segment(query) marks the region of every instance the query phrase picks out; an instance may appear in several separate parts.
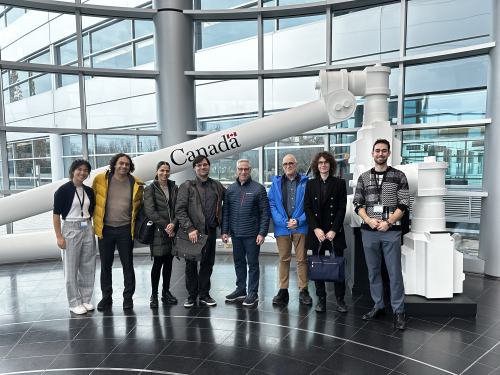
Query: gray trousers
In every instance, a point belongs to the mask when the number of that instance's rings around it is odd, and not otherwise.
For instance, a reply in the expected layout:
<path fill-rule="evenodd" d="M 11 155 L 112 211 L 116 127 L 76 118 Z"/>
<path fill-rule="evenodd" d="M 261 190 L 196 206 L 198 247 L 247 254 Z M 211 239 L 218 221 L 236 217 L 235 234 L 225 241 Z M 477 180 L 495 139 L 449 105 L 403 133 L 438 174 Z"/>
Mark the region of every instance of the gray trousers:
<path fill-rule="evenodd" d="M 384 309 L 383 292 L 383 285 L 381 271 L 382 250 L 383 252 L 385 261 L 390 280 L 391 302 L 392 308 L 394 313 L 400 313 L 404 312 L 404 287 L 401 266 L 401 231 L 389 231 L 385 232 L 375 231 L 370 231 L 361 229 L 362 238 L 364 250 L 369 276 L 371 296 L 375 303 L 374 308 L 380 309 Z"/>
<path fill-rule="evenodd" d="M 94 229 L 90 220 L 87 220 L 87 228 L 79 228 L 79 222 L 64 221 L 62 228 L 62 235 L 66 242 L 66 249 L 62 251 L 63 264 L 68 302 L 70 309 L 84 303 L 90 303 L 92 296 L 94 287 L 96 264 L 96 250 Z"/>

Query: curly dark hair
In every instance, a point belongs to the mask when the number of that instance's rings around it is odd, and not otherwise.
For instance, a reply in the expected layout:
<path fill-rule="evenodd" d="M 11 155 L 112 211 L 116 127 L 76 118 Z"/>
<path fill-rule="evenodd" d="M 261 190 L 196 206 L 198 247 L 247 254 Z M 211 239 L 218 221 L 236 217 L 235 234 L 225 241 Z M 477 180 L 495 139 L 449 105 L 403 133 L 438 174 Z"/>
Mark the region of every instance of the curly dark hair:
<path fill-rule="evenodd" d="M 335 175 L 337 168 L 337 163 L 334 157 L 330 152 L 326 151 L 322 151 L 322 152 L 317 153 L 313 158 L 311 162 L 310 167 L 313 173 L 313 177 L 316 178 L 320 176 L 320 174 L 318 166 L 318 162 L 321 157 L 323 157 L 330 164 L 330 168 L 329 172 L 330 176 L 335 176 Z"/>
<path fill-rule="evenodd" d="M 91 165 L 90 164 L 87 160 L 83 159 L 77 159 L 73 161 L 69 168 L 68 175 L 69 175 L 69 179 L 72 180 L 74 176 L 74 171 L 83 165 L 87 167 L 89 173 L 89 177 L 90 177 L 90 173 L 92 169 Z"/>
<path fill-rule="evenodd" d="M 110 159 L 109 164 L 109 169 L 113 174 L 115 171 L 116 164 L 119 158 L 123 157 L 127 157 L 129 160 L 130 164 L 130 168 L 129 173 L 133 173 L 135 170 L 135 166 L 130 156 L 124 153 L 120 153 L 116 154 Z"/>

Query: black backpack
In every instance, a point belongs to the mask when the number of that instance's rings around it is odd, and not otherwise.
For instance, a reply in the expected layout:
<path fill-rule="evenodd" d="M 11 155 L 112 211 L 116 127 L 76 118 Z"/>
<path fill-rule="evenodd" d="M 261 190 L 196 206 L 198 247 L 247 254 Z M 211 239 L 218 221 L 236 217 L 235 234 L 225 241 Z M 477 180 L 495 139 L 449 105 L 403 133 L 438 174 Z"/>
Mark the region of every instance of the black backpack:
<path fill-rule="evenodd" d="M 144 205 L 142 205 L 138 212 L 135 220 L 134 237 L 138 242 L 142 244 L 149 245 L 153 243 L 154 237 L 155 225 L 148 217 L 145 210 Z M 156 201 L 155 192 L 153 192 L 153 199 L 156 207 Z"/>

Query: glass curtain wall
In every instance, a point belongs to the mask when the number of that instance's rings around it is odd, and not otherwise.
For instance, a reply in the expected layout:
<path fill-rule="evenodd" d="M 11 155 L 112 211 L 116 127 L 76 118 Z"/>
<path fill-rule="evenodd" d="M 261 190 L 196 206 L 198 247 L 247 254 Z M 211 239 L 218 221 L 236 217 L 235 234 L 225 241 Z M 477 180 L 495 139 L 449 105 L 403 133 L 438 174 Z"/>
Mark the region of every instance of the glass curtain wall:
<path fill-rule="evenodd" d="M 450 57 L 459 52 L 458 48 L 470 48 L 489 42 L 490 12 L 490 0 L 449 0 L 444 2 L 429 0 L 400 0 L 338 11 L 332 6 L 332 10 L 311 15 L 307 14 L 290 17 L 269 17 L 263 12 L 262 35 L 257 32 L 259 21 L 255 18 L 228 22 L 215 19 L 210 22 L 200 22 L 195 26 L 196 44 L 196 71 L 255 70 L 257 65 L 265 72 L 298 68 L 352 66 L 358 68 L 378 62 L 390 61 L 392 69 L 390 80 L 389 117 L 392 125 L 398 126 L 397 137 L 402 140 L 403 163 L 421 162 L 425 156 L 436 156 L 447 163 L 446 184 L 451 188 L 481 189 L 484 125 L 480 120 L 485 119 L 487 90 L 486 85 L 488 58 L 485 53 L 465 58 Z M 268 78 L 263 74 L 255 74 L 262 82 L 261 86 L 237 80 L 225 81 L 197 81 L 197 93 L 204 93 L 197 101 L 198 131 L 209 131 L 224 129 L 245 123 L 261 116 L 267 116 L 315 100 L 319 94 L 313 89 L 317 78 L 306 73 L 294 73 L 294 77 Z M 357 138 L 355 134 L 339 133 L 347 128 L 357 128 L 363 125 L 364 101 L 360 96 L 356 111 L 350 119 L 329 129 L 330 134 L 325 134 L 327 126 L 269 144 L 261 147 L 262 183 L 269 184 L 271 176 L 282 173 L 281 160 L 286 153 L 293 153 L 299 160 L 299 170 L 305 173 L 312 155 L 319 150 L 329 149 L 339 162 L 339 175 L 349 174 L 350 143 Z M 198 0 L 194 2 L 195 9 L 242 9 L 262 6 L 266 8 L 307 3 L 307 1 L 282 1 L 244 2 L 236 0 Z M 429 53 L 441 53 L 431 63 L 412 61 L 413 57 Z M 468 215 L 469 230 L 480 221 L 477 216 Z M 261 62 L 258 53 L 259 42 L 262 46 Z M 453 127 L 441 127 L 445 123 L 454 123 Z M 218 40 L 210 45 L 203 44 L 208 40 Z M 420 130 L 414 129 L 425 124 L 427 128 Z M 453 228 L 455 223 L 449 220 L 449 226 Z M 427 127 L 436 123 L 436 129 Z"/>
<path fill-rule="evenodd" d="M 99 134 L 99 130 L 120 129 L 128 131 L 156 130 L 155 87 L 153 79 L 140 79 L 93 76 L 82 76 L 84 90 L 80 91 L 78 70 L 70 74 L 38 71 L 34 68 L 41 65 L 78 67 L 77 20 L 75 15 L 2 6 L 0 14 L 0 44 L 2 60 L 33 64 L 34 70 L 2 69 L 2 90 L 4 110 L 3 124 L 14 129 L 6 132 L 8 154 L 1 157 L 8 159 L 8 170 L 0 173 L 8 173 L 10 184 L 1 189 L 21 190 L 33 188 L 66 177 L 69 166 L 74 159 L 83 157 L 85 149 L 94 168 L 107 165 L 112 154 L 125 151 L 132 156 L 158 150 L 157 135 L 137 135 L 131 134 L 115 135 Z M 115 19 L 84 16 L 80 18 L 82 42 L 82 67 L 113 69 L 132 69 L 149 70 L 154 69 L 153 20 Z M 125 1 L 107 3 L 100 0 L 99 5 L 152 7 L 144 2 Z M 71 129 L 95 129 L 96 133 L 85 136 L 71 133 Z M 44 133 L 42 129 L 61 128 L 61 135 Z M 81 108 L 81 95 L 83 91 L 85 108 Z M 27 132 L 34 128 L 41 128 L 37 133 Z M 24 127 L 31 129 L 24 132 L 19 130 Z"/>

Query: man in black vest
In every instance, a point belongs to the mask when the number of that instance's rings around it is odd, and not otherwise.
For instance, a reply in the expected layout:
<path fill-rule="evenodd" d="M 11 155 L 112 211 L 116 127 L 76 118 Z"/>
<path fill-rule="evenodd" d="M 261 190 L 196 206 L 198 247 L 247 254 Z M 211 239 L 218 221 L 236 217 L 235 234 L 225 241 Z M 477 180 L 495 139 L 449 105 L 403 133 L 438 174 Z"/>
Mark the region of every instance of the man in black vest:
<path fill-rule="evenodd" d="M 347 199 L 347 193 L 345 181 L 334 176 L 337 168 L 337 164 L 333 155 L 329 152 L 324 151 L 315 155 L 311 163 L 314 178 L 307 181 L 304 200 L 304 209 L 309 227 L 306 242 L 306 248 L 312 250 L 313 254 L 317 254 L 319 249 L 321 255 L 327 250 L 331 251 L 332 245 L 337 256 L 342 256 L 346 245 L 343 223 L 346 211 Z M 334 282 L 336 299 L 336 310 L 342 313 L 347 313 L 347 308 L 344 300 L 345 292 L 345 282 Z M 324 281 L 315 281 L 317 299 L 316 312 L 326 312 L 326 290 Z"/>

